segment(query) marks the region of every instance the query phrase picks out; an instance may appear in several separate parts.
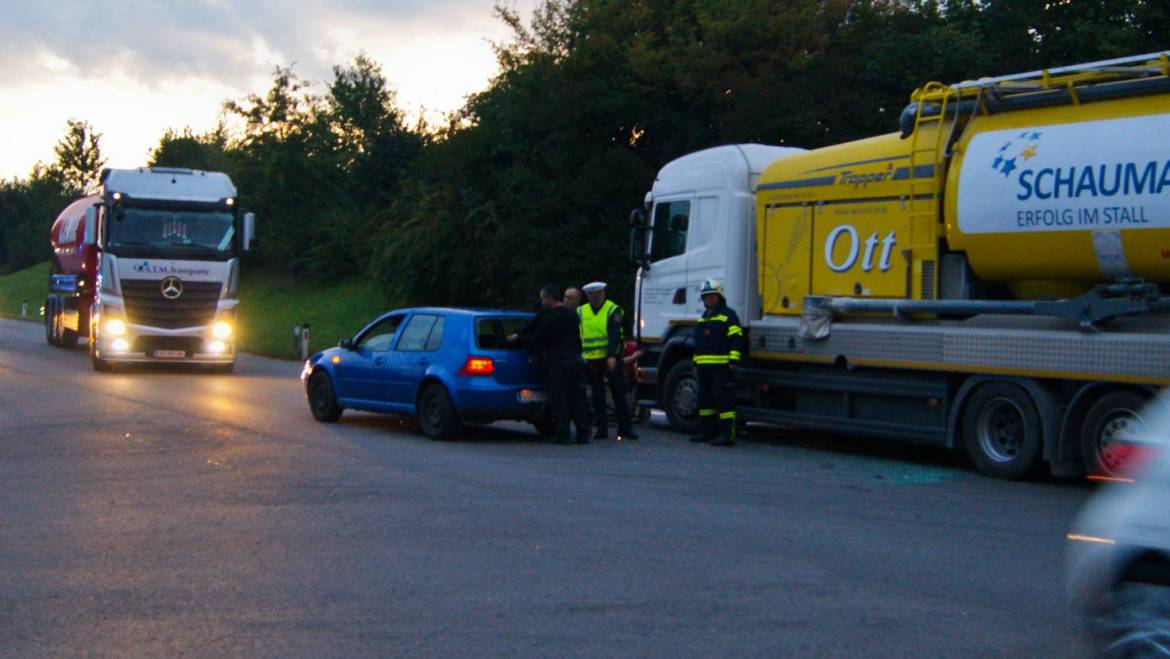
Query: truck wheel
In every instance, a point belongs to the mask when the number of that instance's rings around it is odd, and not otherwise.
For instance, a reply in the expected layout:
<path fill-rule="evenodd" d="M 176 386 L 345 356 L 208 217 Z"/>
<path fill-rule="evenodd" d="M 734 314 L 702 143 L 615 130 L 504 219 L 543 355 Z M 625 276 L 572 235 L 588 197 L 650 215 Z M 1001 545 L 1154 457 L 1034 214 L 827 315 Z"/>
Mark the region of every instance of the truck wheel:
<path fill-rule="evenodd" d="M 965 405 L 962 428 L 966 450 L 980 472 L 992 477 L 1006 479 L 1017 479 L 1029 472 L 1035 464 L 1041 442 L 1040 418 L 1032 399 L 1023 388 L 1008 382 L 990 382 L 977 388 Z"/>
<path fill-rule="evenodd" d="M 91 362 L 94 370 L 98 372 L 110 372 L 114 370 L 114 365 L 108 361 L 97 357 L 91 349 Z"/>
<path fill-rule="evenodd" d="M 1092 405 L 1086 414 L 1081 441 L 1082 458 L 1087 473 L 1095 475 L 1118 476 L 1124 471 L 1129 453 L 1124 442 L 1118 442 L 1122 433 L 1139 432 L 1146 430 L 1146 423 L 1140 413 L 1146 402 L 1146 398 L 1132 391 L 1114 391 L 1103 396 Z"/>
<path fill-rule="evenodd" d="M 700 431 L 700 423 L 698 414 L 699 402 L 699 384 L 693 363 L 690 359 L 682 359 L 669 370 L 664 383 L 663 403 L 671 428 L 677 432 L 694 435 Z"/>
<path fill-rule="evenodd" d="M 311 412 L 316 420 L 322 422 L 335 422 L 341 415 L 344 409 L 338 404 L 332 382 L 328 374 L 319 370 L 310 376 L 308 387 L 308 400 Z"/>
<path fill-rule="evenodd" d="M 44 318 L 45 326 L 46 342 L 50 345 L 56 347 L 61 345 L 60 341 L 61 317 L 58 308 L 59 298 L 55 296 L 46 297 Z"/>
<path fill-rule="evenodd" d="M 438 384 L 430 384 L 423 392 L 419 400 L 417 412 L 419 424 L 424 434 L 433 439 L 445 439 L 450 437 L 458 431 L 459 423 L 454 406 L 445 388 Z"/>

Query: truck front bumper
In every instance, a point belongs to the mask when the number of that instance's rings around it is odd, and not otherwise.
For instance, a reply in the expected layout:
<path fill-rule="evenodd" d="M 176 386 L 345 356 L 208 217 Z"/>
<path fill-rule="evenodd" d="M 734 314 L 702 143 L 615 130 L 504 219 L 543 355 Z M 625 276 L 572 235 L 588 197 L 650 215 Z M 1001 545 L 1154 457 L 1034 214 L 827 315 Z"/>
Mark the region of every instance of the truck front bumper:
<path fill-rule="evenodd" d="M 235 361 L 236 349 L 234 335 L 219 339 L 213 335 L 213 327 L 186 328 L 181 330 L 168 330 L 124 323 L 124 331 L 116 335 L 99 331 L 94 334 L 96 356 L 104 361 L 123 363 L 188 363 L 229 364 Z"/>

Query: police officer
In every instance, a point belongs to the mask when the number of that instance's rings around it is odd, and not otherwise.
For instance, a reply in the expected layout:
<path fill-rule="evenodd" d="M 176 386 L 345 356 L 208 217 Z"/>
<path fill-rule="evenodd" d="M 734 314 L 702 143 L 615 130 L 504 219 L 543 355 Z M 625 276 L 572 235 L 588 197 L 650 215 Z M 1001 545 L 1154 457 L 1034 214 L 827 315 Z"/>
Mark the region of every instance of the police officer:
<path fill-rule="evenodd" d="M 549 410 L 553 428 L 553 439 L 559 443 L 570 444 L 569 424 L 571 419 L 576 427 L 577 443 L 587 443 L 589 439 L 589 424 L 581 372 L 583 367 L 578 315 L 562 303 L 559 288 L 549 285 L 540 290 L 540 303 L 543 311 L 523 329 L 508 338 L 533 350 L 540 359 L 549 391 Z"/>
<path fill-rule="evenodd" d="M 608 429 L 605 385 L 607 381 L 612 398 L 617 422 L 619 439 L 638 439 L 638 435 L 632 430 L 625 392 L 625 380 L 622 365 L 622 334 L 623 316 L 621 307 L 606 298 L 606 284 L 602 282 L 593 282 L 582 287 L 589 302 L 576 309 L 580 319 L 580 333 L 586 367 L 586 377 L 593 397 L 595 439 L 603 440 L 608 438 Z"/>
<path fill-rule="evenodd" d="M 693 329 L 694 359 L 699 381 L 699 412 L 702 432 L 691 441 L 710 443 L 715 446 L 734 446 L 736 418 L 733 373 L 741 358 L 744 345 L 743 332 L 736 312 L 728 307 L 721 284 L 717 280 L 709 279 L 703 282 L 699 292 L 706 309 Z"/>

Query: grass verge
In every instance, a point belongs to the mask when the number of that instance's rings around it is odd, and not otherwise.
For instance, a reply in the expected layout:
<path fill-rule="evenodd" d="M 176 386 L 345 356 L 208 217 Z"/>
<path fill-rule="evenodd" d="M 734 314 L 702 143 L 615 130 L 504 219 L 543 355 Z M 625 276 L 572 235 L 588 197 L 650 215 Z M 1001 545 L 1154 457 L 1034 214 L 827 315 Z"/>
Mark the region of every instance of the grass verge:
<path fill-rule="evenodd" d="M 281 358 L 297 358 L 297 350 L 293 344 L 292 327 L 304 323 L 310 324 L 310 351 L 316 351 L 335 344 L 340 338 L 350 336 L 376 316 L 392 307 L 380 287 L 368 281 L 346 281 L 328 284 L 299 282 L 286 275 L 251 270 L 245 273 L 241 283 L 238 329 L 240 350 L 249 353 Z M 46 295 L 49 265 L 45 263 L 0 277 L 0 316 L 18 319 L 21 300 L 27 300 L 27 316 L 24 320 L 41 322 L 39 311 Z"/>
<path fill-rule="evenodd" d="M 310 353 L 335 345 L 341 338 L 351 336 L 382 312 L 393 308 L 380 287 L 368 281 L 348 281 L 326 284 L 297 282 L 287 275 L 265 272 L 247 271 L 241 280 L 239 328 L 241 350 L 255 354 L 286 358 L 296 358 L 292 330 L 293 326 L 308 323 L 310 327 Z"/>
<path fill-rule="evenodd" d="M 22 301 L 27 303 L 27 316 L 23 319 L 41 323 L 40 309 L 44 302 L 48 287 L 49 263 L 45 262 L 11 274 L 0 276 L 0 316 L 8 318 L 20 318 L 20 308 Z"/>

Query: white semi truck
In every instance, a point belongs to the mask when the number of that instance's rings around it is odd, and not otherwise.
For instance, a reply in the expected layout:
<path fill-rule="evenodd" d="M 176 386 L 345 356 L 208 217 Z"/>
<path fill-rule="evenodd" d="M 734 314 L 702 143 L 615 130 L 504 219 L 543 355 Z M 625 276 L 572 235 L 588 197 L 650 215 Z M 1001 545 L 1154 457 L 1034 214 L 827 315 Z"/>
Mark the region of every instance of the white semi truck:
<path fill-rule="evenodd" d="M 236 323 L 240 269 L 239 255 L 250 249 L 254 233 L 254 216 L 240 211 L 236 189 L 226 174 L 186 169 L 155 167 L 103 170 L 98 192 L 72 202 L 59 216 L 52 227 L 53 264 L 44 311 L 46 338 L 51 345 L 70 348 L 82 337 L 88 337 L 93 367 L 101 372 L 121 363 L 200 363 L 225 372 L 233 369 L 236 356 Z"/>

